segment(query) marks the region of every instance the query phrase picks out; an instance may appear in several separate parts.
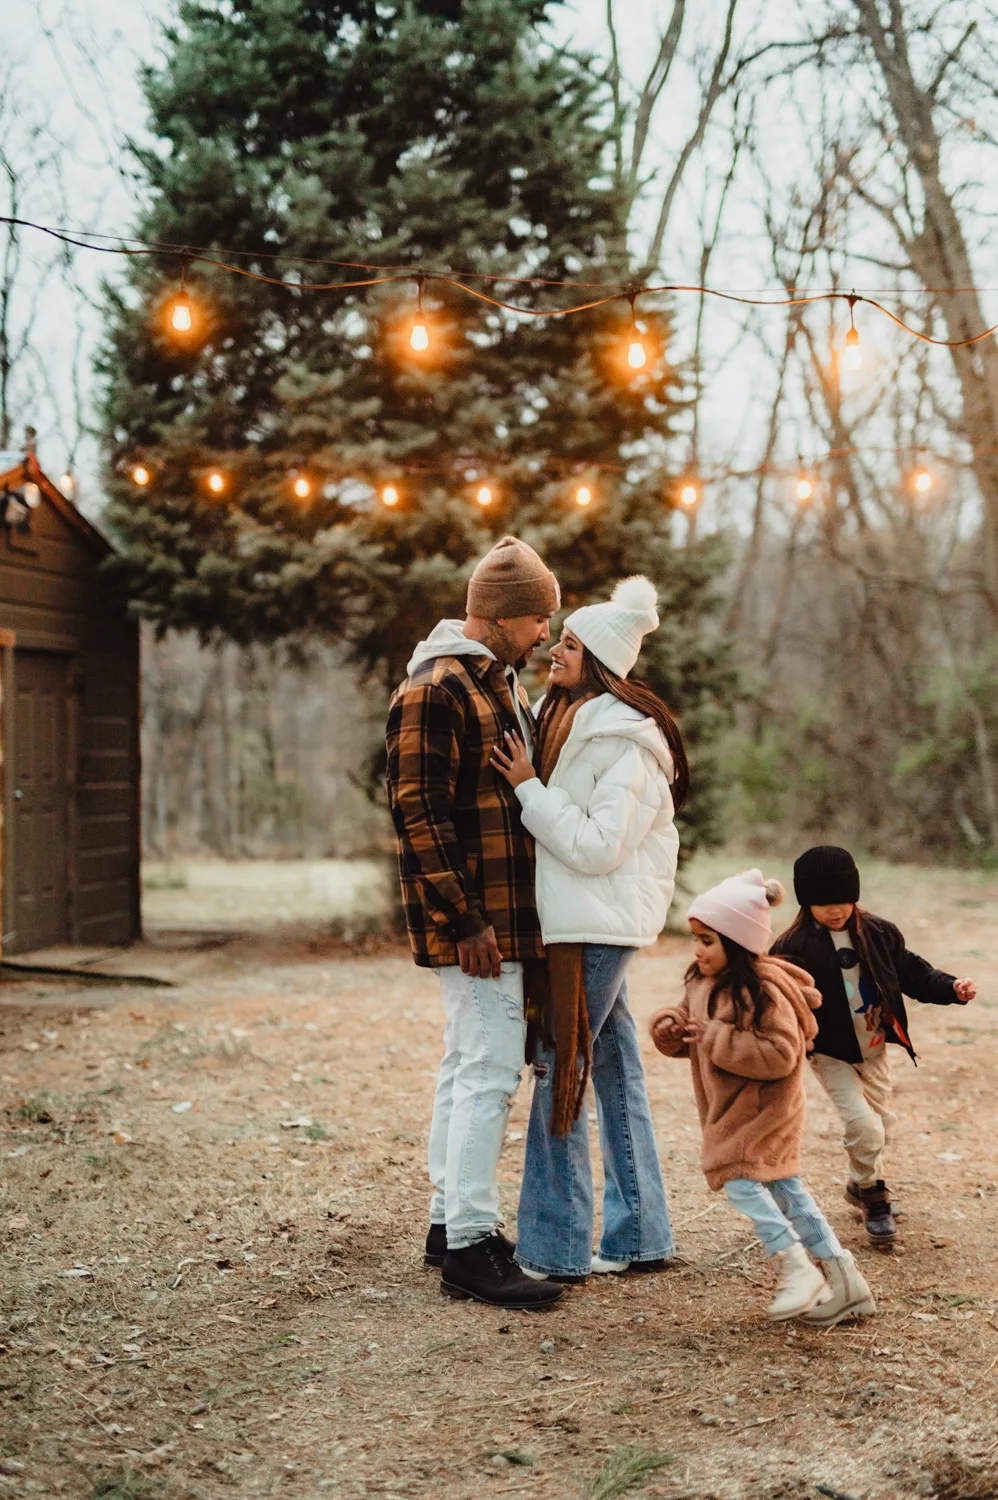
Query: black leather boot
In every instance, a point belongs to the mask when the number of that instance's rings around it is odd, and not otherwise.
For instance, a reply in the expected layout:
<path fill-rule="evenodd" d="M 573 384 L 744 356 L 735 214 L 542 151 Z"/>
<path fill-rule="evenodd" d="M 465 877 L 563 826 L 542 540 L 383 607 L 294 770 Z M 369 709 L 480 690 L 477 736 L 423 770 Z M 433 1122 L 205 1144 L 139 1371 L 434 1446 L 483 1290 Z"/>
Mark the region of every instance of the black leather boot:
<path fill-rule="evenodd" d="M 424 1265 L 431 1267 L 442 1267 L 447 1251 L 446 1225 L 431 1222 L 426 1239 L 424 1258 Z"/>
<path fill-rule="evenodd" d="M 870 1187 L 861 1189 L 861 1209 L 865 1230 L 871 1242 L 880 1246 L 889 1247 L 896 1237 L 897 1229 L 889 1192 L 883 1179 L 878 1181 Z"/>
<path fill-rule="evenodd" d="M 438 1268 L 443 1265 L 447 1250 L 446 1226 L 443 1224 L 431 1223 L 426 1240 L 424 1256 L 424 1266 Z M 511 1258 L 515 1251 L 515 1243 L 510 1241 L 497 1228 L 494 1232 L 506 1249 Z"/>
<path fill-rule="evenodd" d="M 448 1251 L 443 1264 L 441 1276 L 441 1289 L 443 1293 L 459 1300 L 473 1299 L 489 1305 L 508 1309 L 541 1310 L 552 1305 L 564 1296 L 565 1287 L 552 1281 L 536 1281 L 526 1276 L 512 1258 L 508 1241 L 496 1231 L 467 1248 Z"/>

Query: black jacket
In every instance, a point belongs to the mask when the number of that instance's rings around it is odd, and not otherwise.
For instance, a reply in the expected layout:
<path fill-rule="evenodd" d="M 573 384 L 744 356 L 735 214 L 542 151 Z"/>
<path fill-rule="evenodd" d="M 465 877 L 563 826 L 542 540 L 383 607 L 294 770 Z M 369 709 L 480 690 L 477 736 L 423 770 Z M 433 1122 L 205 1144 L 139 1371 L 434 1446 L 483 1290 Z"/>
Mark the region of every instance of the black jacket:
<path fill-rule="evenodd" d="M 908 1023 L 903 994 L 924 1003 L 939 1004 L 960 1003 L 954 989 L 955 977 L 931 967 L 925 960 L 908 950 L 900 930 L 889 921 L 863 911 L 860 917 L 872 978 L 878 990 L 882 1007 L 882 1023 L 886 1041 L 904 1046 L 914 1060 L 915 1052 L 908 1035 Z M 829 931 L 809 917 L 799 932 L 782 934 L 772 945 L 772 953 L 787 957 L 811 973 L 823 1003 L 817 1012 L 818 1032 L 813 1051 L 856 1064 L 863 1060 L 846 994 L 838 954 Z"/>

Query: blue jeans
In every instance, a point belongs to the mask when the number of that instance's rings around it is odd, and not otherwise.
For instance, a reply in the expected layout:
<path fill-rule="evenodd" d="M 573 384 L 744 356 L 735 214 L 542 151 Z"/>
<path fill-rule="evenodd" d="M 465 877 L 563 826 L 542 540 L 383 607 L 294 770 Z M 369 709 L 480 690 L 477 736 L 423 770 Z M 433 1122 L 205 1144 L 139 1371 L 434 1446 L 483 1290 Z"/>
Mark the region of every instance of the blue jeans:
<path fill-rule="evenodd" d="M 625 971 L 635 949 L 588 943 L 583 949 L 583 974 L 592 1042 L 592 1072 L 605 1177 L 601 1257 L 611 1260 L 630 1262 L 670 1257 L 674 1248 L 635 1023 L 628 1008 Z M 542 1047 L 538 1052 L 518 1215 L 516 1259 L 523 1267 L 546 1274 L 587 1275 L 591 1266 L 594 1211 L 588 1128 L 585 1108 L 567 1136 L 559 1139 L 550 1134 L 553 1052 Z"/>
<path fill-rule="evenodd" d="M 799 1176 L 764 1183 L 745 1179 L 734 1179 L 724 1183 L 725 1193 L 731 1205 L 751 1220 L 768 1257 L 786 1250 L 794 1243 L 801 1242 L 817 1259 L 832 1259 L 842 1255 L 842 1248 L 832 1228 Z"/>

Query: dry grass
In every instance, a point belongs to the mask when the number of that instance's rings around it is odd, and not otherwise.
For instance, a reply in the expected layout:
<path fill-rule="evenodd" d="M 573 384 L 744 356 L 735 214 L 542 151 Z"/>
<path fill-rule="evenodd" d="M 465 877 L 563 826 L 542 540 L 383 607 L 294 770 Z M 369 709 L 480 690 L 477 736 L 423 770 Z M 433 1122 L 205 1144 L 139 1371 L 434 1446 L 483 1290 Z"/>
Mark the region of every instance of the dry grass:
<path fill-rule="evenodd" d="M 177 991 L 67 989 L 49 980 L 5 986 L 0 1018 L 4 1127 L 0 1155 L 0 1493 L 128 1500 L 214 1500 L 222 1495 L 532 1497 L 571 1500 L 617 1494 L 726 1500 L 813 1500 L 836 1493 L 868 1500 L 981 1500 L 998 1494 L 998 1265 L 997 982 L 993 913 L 998 881 L 879 868 L 867 882 L 870 904 L 899 919 L 914 945 L 982 983 L 981 1000 L 967 1012 L 915 1008 L 922 1066 L 896 1065 L 902 1126 L 892 1172 L 904 1209 L 902 1251 L 888 1258 L 867 1250 L 840 1192 L 845 1173 L 831 1109 L 814 1093 L 806 1156 L 808 1179 L 876 1287 L 883 1311 L 875 1321 L 826 1333 L 764 1324 L 767 1272 L 744 1224 L 703 1184 L 688 1076 L 648 1053 L 652 1099 L 683 1264 L 661 1275 L 578 1288 L 543 1319 L 444 1300 L 420 1260 L 426 1209 L 425 1136 L 440 1041 L 434 981 L 389 949 L 356 959 L 329 942 L 247 941 L 217 955 Z M 634 963 L 632 997 L 640 1018 L 673 993 L 689 950 L 670 937 Z M 528 1095 L 520 1090 L 500 1177 L 509 1220 L 513 1219 Z"/>

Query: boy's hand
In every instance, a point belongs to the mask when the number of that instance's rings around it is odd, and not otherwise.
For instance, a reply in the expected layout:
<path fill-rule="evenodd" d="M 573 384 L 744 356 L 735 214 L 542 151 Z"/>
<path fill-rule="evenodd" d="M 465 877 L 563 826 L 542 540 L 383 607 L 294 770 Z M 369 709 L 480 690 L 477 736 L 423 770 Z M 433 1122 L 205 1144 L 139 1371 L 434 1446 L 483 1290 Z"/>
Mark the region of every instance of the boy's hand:
<path fill-rule="evenodd" d="M 975 982 L 970 979 L 962 979 L 954 981 L 954 989 L 957 997 L 960 1002 L 965 1004 L 974 1000 L 976 996 L 977 991 Z"/>
<path fill-rule="evenodd" d="M 687 1021 L 683 1034 L 683 1041 L 688 1045 L 702 1042 L 705 1028 L 702 1022 L 698 1020 L 691 1019 Z"/>

